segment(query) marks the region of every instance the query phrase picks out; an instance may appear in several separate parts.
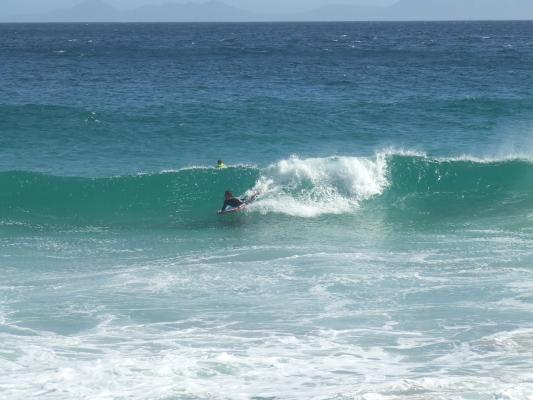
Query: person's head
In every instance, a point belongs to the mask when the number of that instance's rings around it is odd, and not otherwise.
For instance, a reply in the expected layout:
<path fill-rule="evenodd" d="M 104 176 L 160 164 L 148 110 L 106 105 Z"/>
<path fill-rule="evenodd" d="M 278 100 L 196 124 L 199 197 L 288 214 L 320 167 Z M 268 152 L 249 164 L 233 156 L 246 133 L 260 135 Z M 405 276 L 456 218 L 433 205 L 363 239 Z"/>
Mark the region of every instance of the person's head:
<path fill-rule="evenodd" d="M 223 160 L 220 160 L 220 158 L 217 162 L 218 165 L 222 165 L 223 164 Z"/>
<path fill-rule="evenodd" d="M 226 191 L 225 194 L 225 199 L 228 199 L 233 198 L 233 195 L 231 191 Z"/>

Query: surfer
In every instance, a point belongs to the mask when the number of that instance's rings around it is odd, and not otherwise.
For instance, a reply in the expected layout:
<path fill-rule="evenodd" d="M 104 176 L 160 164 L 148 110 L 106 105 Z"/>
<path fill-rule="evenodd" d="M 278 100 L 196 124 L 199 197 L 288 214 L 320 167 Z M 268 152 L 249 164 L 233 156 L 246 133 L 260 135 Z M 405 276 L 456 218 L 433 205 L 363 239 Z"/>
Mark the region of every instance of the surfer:
<path fill-rule="evenodd" d="M 221 212 L 225 211 L 225 210 L 228 206 L 231 207 L 236 208 L 241 206 L 246 203 L 245 202 L 233 196 L 232 192 L 230 191 L 226 191 L 225 194 L 225 198 L 224 203 L 221 209 Z"/>
<path fill-rule="evenodd" d="M 224 169 L 228 167 L 224 164 L 223 160 L 218 160 L 217 163 L 216 168 L 219 169 Z"/>

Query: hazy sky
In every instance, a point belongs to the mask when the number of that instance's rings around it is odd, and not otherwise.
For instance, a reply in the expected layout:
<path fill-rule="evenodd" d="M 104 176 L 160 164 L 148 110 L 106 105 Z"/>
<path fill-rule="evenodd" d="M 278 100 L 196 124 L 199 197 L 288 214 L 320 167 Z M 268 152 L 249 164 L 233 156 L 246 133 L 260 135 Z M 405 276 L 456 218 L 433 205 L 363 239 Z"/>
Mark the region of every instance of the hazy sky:
<path fill-rule="evenodd" d="M 224 3 L 252 11 L 272 13 L 297 12 L 310 10 L 328 4 L 354 4 L 388 5 L 393 3 L 397 0 L 222 0 Z M 81 0 L 0 0 L 0 15 L 9 15 L 47 12 L 59 8 L 70 7 L 81 2 Z M 105 2 L 118 8 L 132 8 L 146 4 L 153 4 L 175 2 L 179 3 L 196 2 L 205 2 L 206 0 L 142 0 L 104 0 Z"/>

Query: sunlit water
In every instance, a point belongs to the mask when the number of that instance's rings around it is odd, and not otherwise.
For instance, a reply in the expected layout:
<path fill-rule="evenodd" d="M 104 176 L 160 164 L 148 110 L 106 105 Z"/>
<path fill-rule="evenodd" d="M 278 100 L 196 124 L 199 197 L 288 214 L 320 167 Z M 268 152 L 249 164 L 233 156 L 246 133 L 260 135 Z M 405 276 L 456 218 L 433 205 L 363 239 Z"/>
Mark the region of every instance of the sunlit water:
<path fill-rule="evenodd" d="M 533 174 L 531 128 L 533 105 L 533 23 L 518 23 L 441 23 L 0 25 L 0 398 L 5 399 L 167 399 L 414 399 L 533 400 Z M 240 195 L 258 190 L 262 194 L 243 214 L 216 216 L 227 188 Z M 231 167 L 220 171 L 211 167 L 220 157 Z"/>

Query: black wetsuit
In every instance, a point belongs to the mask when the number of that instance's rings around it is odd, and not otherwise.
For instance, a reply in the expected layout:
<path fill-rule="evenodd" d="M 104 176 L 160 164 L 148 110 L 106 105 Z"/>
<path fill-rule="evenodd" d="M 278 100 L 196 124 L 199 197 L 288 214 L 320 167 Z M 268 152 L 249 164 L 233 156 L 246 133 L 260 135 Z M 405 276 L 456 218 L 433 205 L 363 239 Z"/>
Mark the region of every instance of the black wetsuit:
<path fill-rule="evenodd" d="M 237 198 L 230 198 L 232 199 L 225 200 L 223 205 L 222 210 L 223 211 L 229 206 L 235 208 L 240 206 L 244 204 L 244 202 Z"/>

